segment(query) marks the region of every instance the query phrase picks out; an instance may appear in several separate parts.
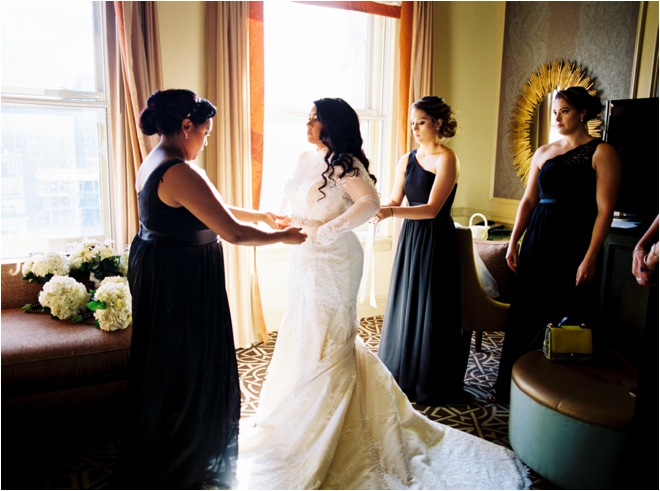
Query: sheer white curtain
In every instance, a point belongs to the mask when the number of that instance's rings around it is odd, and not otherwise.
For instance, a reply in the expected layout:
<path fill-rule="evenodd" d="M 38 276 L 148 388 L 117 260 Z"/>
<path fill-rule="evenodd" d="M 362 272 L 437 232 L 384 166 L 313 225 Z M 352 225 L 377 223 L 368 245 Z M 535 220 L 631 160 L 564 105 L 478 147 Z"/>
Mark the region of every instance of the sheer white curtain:
<path fill-rule="evenodd" d="M 207 48 L 207 98 L 217 106 L 218 112 L 214 122 L 214 127 L 206 152 L 206 172 L 211 181 L 215 184 L 226 203 L 247 208 L 252 207 L 251 190 L 252 183 L 250 137 L 249 34 L 249 2 L 208 2 L 206 26 Z M 253 295 L 251 285 L 254 248 L 224 243 L 226 283 L 232 317 L 236 347 L 246 347 L 262 339 L 258 325 L 253 321 Z"/>

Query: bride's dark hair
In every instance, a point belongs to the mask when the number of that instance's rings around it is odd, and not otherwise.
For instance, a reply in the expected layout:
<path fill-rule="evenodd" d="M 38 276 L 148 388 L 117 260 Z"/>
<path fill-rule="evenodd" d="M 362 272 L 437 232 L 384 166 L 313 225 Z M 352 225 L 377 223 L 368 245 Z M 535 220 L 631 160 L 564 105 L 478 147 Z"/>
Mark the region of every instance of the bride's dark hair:
<path fill-rule="evenodd" d="M 325 198 L 325 193 L 321 190 L 328 185 L 328 178 L 332 179 L 332 175 L 336 167 L 342 168 L 339 178 L 343 178 L 345 175 L 354 176 L 359 174 L 359 168 L 355 167 L 353 157 L 362 163 L 370 178 L 376 183 L 376 177 L 369 173 L 369 163 L 362 148 L 363 141 L 361 135 L 358 115 L 349 104 L 340 98 L 324 98 L 314 101 L 318 120 L 323 125 L 318 139 L 328 148 L 325 158 L 327 167 L 322 176 L 325 182 L 319 189 Z"/>

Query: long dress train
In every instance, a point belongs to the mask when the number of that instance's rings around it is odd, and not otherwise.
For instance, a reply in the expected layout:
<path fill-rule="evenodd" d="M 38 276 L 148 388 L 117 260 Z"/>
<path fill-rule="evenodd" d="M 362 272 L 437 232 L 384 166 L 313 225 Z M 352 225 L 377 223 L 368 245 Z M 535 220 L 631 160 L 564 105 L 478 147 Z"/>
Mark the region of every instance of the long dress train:
<path fill-rule="evenodd" d="M 529 485 L 525 468 L 510 450 L 432 421 L 415 411 L 384 365 L 358 338 L 357 295 L 362 272 L 363 254 L 361 244 L 352 229 L 367 221 L 379 209 L 379 197 L 361 164 L 356 162 L 359 174 L 340 177 L 337 172 L 322 190 L 325 151 L 312 151 L 301 156 L 293 178 L 286 185 L 285 192 L 292 209 L 292 221 L 305 229 L 309 235 L 305 243 L 292 247 L 289 281 L 289 298 L 253 426 L 241 429 L 238 468 L 239 487 L 249 489 L 384 489 L 395 488 L 470 489 L 523 488 Z"/>

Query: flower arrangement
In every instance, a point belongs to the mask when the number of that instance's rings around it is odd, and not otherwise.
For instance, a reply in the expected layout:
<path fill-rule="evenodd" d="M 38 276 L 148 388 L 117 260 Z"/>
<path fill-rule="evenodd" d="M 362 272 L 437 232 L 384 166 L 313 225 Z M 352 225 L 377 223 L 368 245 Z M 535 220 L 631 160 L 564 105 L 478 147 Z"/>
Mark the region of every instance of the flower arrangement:
<path fill-rule="evenodd" d="M 56 252 L 47 252 L 25 262 L 22 269 L 23 276 L 22 279 L 31 282 L 36 282 L 40 284 L 44 284 L 51 279 L 54 275 L 65 276 L 69 274 L 70 270 L 70 263 L 68 257 L 64 254 Z"/>
<path fill-rule="evenodd" d="M 69 258 L 71 271 L 90 272 L 90 280 L 95 280 L 99 282 L 107 276 L 120 274 L 121 268 L 121 256 L 117 255 L 111 246 L 111 241 L 100 242 L 93 239 L 87 239 L 80 242 L 74 243 Z"/>
<path fill-rule="evenodd" d="M 36 304 L 28 304 L 23 307 L 24 312 L 32 312 L 40 308 L 42 312 L 49 312 L 52 317 L 76 323 L 93 316 L 97 327 L 108 332 L 128 327 L 132 321 L 132 299 L 127 279 L 129 250 L 117 255 L 108 241 L 100 242 L 91 238 L 72 244 L 71 253 L 46 252 L 26 261 L 23 266 L 23 280 L 44 285 Z M 88 279 L 95 289 L 90 292 L 83 282 Z"/>
<path fill-rule="evenodd" d="M 132 309 L 131 311 L 132 298 L 127 279 L 123 277 L 107 277 L 101 283 L 99 288 L 94 292 L 92 292 L 93 300 L 86 305 L 94 312 L 96 326 L 105 331 L 112 331 L 128 327 L 132 321 Z"/>
<path fill-rule="evenodd" d="M 90 298 L 90 294 L 86 290 L 85 286 L 70 277 L 66 276 L 55 275 L 45 284 L 38 298 L 40 303 L 44 308 L 48 308 L 52 316 L 62 319 L 70 319 L 83 312 L 87 309 L 87 303 Z"/>

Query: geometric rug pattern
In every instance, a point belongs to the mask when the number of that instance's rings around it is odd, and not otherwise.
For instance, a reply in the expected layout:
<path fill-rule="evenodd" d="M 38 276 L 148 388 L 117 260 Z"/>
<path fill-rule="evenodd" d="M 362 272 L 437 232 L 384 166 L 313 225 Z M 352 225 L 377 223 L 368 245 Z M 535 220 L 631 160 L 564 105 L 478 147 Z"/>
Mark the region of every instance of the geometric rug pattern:
<path fill-rule="evenodd" d="M 503 332 L 484 332 L 481 353 L 475 352 L 473 339 L 465 380 L 464 400 L 437 407 L 414 405 L 417 410 L 432 420 L 509 448 L 508 433 L 508 419 L 509 409 L 507 404 L 494 404 L 486 401 L 486 394 L 496 379 L 503 337 Z M 121 441 L 117 439 L 105 444 L 77 452 L 51 477 L 31 482 L 30 489 L 106 489 Z M 271 341 L 266 345 L 259 343 L 245 349 L 236 350 L 242 397 L 241 417 L 246 418 L 254 415 L 258 406 L 260 392 L 275 345 L 277 333 L 271 333 Z M 362 318 L 358 333 L 370 350 L 377 353 L 383 316 Z M 531 471 L 532 489 L 560 489 Z"/>

